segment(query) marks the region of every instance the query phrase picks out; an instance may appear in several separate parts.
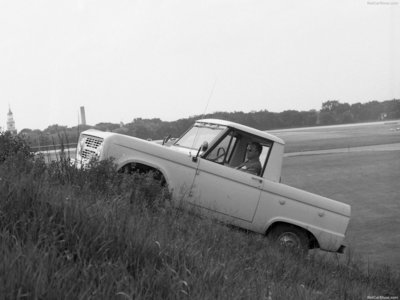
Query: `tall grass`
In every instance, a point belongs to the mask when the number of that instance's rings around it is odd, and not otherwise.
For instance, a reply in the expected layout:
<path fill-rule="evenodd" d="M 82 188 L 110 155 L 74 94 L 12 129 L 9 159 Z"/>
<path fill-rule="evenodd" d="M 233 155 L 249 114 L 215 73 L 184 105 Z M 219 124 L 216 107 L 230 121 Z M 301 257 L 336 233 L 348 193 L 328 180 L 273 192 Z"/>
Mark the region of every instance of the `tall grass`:
<path fill-rule="evenodd" d="M 276 248 L 263 236 L 240 231 L 201 217 L 186 208 L 184 204 L 172 206 L 168 192 L 155 181 L 152 176 L 118 174 L 111 161 L 94 162 L 90 169 L 79 170 L 69 165 L 68 158 L 47 165 L 42 158 L 23 158 L 16 155 L 9 156 L 0 166 L 0 299 L 365 299 L 370 295 L 400 296 L 400 275 L 387 267 L 375 267 L 365 271 L 359 261 L 349 256 L 341 259 L 334 255 L 321 256 L 316 252 L 304 257 Z"/>

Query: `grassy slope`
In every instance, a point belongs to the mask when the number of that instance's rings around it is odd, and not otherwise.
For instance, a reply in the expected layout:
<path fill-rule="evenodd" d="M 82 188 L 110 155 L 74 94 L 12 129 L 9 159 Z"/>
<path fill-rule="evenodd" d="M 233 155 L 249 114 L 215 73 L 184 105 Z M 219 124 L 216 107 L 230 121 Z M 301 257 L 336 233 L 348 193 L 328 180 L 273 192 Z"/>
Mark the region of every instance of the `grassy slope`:
<path fill-rule="evenodd" d="M 35 164 L 27 167 L 20 159 L 0 165 L 0 298 L 13 299 L 234 299 L 359 299 L 371 295 L 400 295 L 399 275 L 386 268 L 376 267 L 363 272 L 357 260 L 339 259 L 334 255 L 322 256 L 316 255 L 302 258 L 292 253 L 284 253 L 271 246 L 265 238 L 259 235 L 244 233 L 169 206 L 166 195 L 149 177 L 117 177 L 105 166 L 93 168 L 88 171 L 77 171 L 64 164 Z"/>

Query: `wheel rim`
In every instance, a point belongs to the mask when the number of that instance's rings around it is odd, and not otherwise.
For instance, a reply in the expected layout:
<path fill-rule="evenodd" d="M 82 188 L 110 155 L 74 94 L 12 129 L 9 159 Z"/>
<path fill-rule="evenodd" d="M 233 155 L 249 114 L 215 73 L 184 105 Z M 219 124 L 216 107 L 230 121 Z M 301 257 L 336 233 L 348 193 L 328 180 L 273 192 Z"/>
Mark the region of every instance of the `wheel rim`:
<path fill-rule="evenodd" d="M 291 232 L 284 232 L 286 233 L 282 233 L 278 238 L 278 241 L 280 245 L 287 247 L 294 248 L 300 248 L 301 242 L 300 243 L 300 238 L 295 234 Z"/>

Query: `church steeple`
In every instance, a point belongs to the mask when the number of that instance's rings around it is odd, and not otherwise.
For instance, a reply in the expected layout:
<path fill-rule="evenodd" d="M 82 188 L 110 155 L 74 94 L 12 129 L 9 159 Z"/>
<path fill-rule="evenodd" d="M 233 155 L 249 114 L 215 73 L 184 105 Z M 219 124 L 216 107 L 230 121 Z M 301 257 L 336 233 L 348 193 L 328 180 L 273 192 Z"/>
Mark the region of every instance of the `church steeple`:
<path fill-rule="evenodd" d="M 13 134 L 17 134 L 17 131 L 15 127 L 15 122 L 13 116 L 13 114 L 9 105 L 9 111 L 7 115 L 7 131 L 9 131 Z"/>

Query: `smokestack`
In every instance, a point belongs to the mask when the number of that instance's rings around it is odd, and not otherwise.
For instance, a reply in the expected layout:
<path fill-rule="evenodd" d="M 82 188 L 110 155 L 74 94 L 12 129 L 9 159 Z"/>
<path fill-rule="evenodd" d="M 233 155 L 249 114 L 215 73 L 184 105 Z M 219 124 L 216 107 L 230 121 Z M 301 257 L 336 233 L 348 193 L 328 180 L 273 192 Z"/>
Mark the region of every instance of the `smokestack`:
<path fill-rule="evenodd" d="M 80 108 L 81 124 L 82 125 L 86 125 L 86 121 L 85 110 L 84 106 L 81 106 Z"/>

